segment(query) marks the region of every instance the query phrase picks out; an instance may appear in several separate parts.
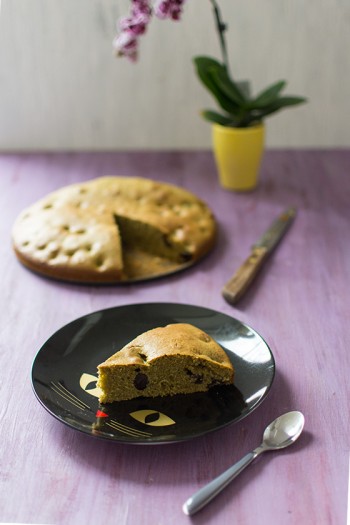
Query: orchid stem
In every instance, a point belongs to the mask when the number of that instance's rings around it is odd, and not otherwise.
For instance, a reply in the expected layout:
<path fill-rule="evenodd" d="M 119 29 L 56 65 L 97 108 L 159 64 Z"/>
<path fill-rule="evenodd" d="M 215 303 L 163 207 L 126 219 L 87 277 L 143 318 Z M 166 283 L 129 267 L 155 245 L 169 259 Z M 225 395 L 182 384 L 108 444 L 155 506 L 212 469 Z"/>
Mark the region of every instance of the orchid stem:
<path fill-rule="evenodd" d="M 210 0 L 213 8 L 216 23 L 216 27 L 218 32 L 221 50 L 224 65 L 226 69 L 227 73 L 229 73 L 229 66 L 227 49 L 225 36 L 225 32 L 227 29 L 227 24 L 223 22 L 220 11 L 218 3 L 214 0 Z"/>

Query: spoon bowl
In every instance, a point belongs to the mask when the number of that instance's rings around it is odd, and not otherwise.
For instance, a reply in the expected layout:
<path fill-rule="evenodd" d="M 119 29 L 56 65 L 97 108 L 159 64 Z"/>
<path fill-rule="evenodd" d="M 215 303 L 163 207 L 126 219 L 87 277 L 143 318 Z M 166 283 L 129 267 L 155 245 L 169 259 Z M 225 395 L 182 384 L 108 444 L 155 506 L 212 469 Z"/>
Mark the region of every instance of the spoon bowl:
<path fill-rule="evenodd" d="M 263 436 L 263 441 L 262 446 L 264 446 L 266 450 L 276 450 L 284 448 L 290 445 L 296 441 L 300 435 L 303 429 L 305 420 L 303 414 L 298 411 L 292 411 L 280 416 L 271 423 L 265 430 Z"/>
<path fill-rule="evenodd" d="M 203 507 L 217 495 L 260 454 L 267 451 L 283 449 L 296 441 L 300 435 L 303 429 L 305 420 L 303 414 L 298 411 L 291 411 L 280 416 L 270 423 L 264 432 L 262 444 L 251 452 L 247 454 L 239 461 L 197 492 L 184 503 L 183 508 L 184 513 L 188 515 L 192 515 Z"/>

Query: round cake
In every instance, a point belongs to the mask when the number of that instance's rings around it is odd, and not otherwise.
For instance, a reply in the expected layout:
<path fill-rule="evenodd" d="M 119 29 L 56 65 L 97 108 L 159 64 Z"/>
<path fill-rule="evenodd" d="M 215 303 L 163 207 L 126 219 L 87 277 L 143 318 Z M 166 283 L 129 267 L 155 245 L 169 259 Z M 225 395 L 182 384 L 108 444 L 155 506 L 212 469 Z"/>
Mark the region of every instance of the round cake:
<path fill-rule="evenodd" d="M 68 281 L 99 283 L 111 283 L 128 280 L 141 279 L 169 273 L 198 260 L 213 247 L 216 235 L 216 223 L 212 212 L 206 204 L 189 191 L 173 185 L 142 178 L 114 176 L 98 178 L 90 181 L 64 187 L 48 195 L 22 212 L 14 224 L 12 235 L 14 250 L 19 260 L 27 267 L 46 276 Z"/>

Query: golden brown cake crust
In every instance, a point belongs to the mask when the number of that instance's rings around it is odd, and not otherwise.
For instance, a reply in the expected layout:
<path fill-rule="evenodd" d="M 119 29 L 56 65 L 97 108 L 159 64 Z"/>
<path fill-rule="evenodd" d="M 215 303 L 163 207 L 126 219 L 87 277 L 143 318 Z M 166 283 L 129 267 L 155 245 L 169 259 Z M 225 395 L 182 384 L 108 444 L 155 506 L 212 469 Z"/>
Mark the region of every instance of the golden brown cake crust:
<path fill-rule="evenodd" d="M 208 390 L 211 386 L 221 384 L 233 384 L 234 369 L 224 350 L 207 334 L 195 326 L 185 323 L 177 323 L 153 329 L 141 334 L 119 351 L 98 366 L 99 379 L 98 385 L 101 390 L 100 401 L 104 403 L 144 396 L 152 397 L 182 393 L 191 393 Z"/>
<path fill-rule="evenodd" d="M 215 219 L 207 205 L 187 190 L 168 184 L 141 178 L 127 177 L 102 177 L 83 183 L 70 185 L 53 192 L 22 212 L 14 224 L 12 235 L 15 253 L 21 262 L 32 270 L 60 279 L 93 282 L 117 282 L 125 277 L 123 265 L 123 248 L 119 229 L 114 218 L 119 216 L 146 224 L 157 229 L 164 242 L 175 247 L 179 253 L 183 252 L 190 260 L 195 261 L 211 249 L 215 241 L 216 229 Z"/>
<path fill-rule="evenodd" d="M 214 339 L 206 333 L 193 325 L 185 323 L 179 323 L 175 324 L 170 324 L 164 327 L 159 327 L 145 332 L 137 337 L 131 342 L 100 365 L 99 369 L 105 366 L 137 364 L 143 365 L 146 361 L 150 366 L 156 360 L 165 355 L 188 355 L 195 359 L 199 357 L 232 369 L 232 365 L 227 355 Z"/>

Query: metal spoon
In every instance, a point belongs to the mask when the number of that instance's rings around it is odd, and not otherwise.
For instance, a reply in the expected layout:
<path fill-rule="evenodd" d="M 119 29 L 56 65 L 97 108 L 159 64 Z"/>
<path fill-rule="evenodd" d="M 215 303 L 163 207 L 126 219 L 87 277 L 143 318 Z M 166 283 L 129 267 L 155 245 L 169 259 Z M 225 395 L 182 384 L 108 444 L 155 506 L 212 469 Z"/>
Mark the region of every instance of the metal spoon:
<path fill-rule="evenodd" d="M 302 413 L 298 411 L 292 411 L 278 417 L 265 429 L 261 445 L 251 452 L 246 455 L 239 461 L 193 495 L 184 503 L 183 508 L 184 513 L 188 515 L 194 514 L 208 503 L 217 495 L 239 474 L 259 455 L 265 451 L 282 449 L 290 445 L 296 441 L 302 432 L 304 425 L 304 417 Z"/>

